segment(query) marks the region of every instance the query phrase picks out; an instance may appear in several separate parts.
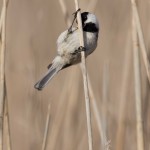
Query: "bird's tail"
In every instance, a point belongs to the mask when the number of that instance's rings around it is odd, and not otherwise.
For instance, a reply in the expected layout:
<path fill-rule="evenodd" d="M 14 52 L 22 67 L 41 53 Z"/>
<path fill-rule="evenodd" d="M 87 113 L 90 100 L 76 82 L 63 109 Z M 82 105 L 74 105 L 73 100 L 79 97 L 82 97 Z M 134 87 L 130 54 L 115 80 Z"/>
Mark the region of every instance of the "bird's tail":
<path fill-rule="evenodd" d="M 34 87 L 39 90 L 42 90 L 54 76 L 63 68 L 64 64 L 58 61 L 54 61 L 49 68 L 47 73 L 45 74 L 43 78 L 36 83 Z"/>

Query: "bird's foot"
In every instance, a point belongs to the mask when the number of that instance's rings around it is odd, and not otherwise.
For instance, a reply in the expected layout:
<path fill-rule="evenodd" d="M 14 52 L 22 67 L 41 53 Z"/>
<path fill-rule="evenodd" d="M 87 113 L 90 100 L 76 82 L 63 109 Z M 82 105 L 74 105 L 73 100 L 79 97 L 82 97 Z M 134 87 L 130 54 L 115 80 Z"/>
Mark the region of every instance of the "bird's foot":
<path fill-rule="evenodd" d="M 81 51 L 85 51 L 85 47 L 81 46 L 79 48 L 72 53 L 73 55 L 83 52 Z"/>
<path fill-rule="evenodd" d="M 72 27 L 76 18 L 77 18 L 77 13 L 81 10 L 80 7 L 77 11 L 72 14 L 73 16 L 74 14 L 74 18 L 71 25 L 68 30 L 68 34 L 72 33 Z"/>
<path fill-rule="evenodd" d="M 77 17 L 78 12 L 81 10 L 80 7 L 79 9 L 75 11 L 72 15 L 74 15 L 75 20 Z"/>
<path fill-rule="evenodd" d="M 84 51 L 86 50 L 85 47 L 81 46 L 77 49 L 81 52 Z"/>

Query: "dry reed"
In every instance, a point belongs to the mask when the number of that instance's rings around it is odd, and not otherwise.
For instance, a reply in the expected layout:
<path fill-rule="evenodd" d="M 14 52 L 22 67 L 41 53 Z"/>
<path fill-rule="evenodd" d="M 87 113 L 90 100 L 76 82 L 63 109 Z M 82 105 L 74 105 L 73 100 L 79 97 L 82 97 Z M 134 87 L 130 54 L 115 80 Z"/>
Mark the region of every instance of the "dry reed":
<path fill-rule="evenodd" d="M 147 77 L 150 84 L 150 63 L 148 58 L 146 49 L 143 35 L 141 26 L 140 19 L 139 17 L 137 8 L 135 0 L 131 0 L 132 5 L 133 15 L 135 19 L 135 23 L 138 35 L 139 40 L 140 48 L 142 54 L 145 67 L 147 75 Z"/>
<path fill-rule="evenodd" d="M 144 139 L 143 130 L 142 107 L 141 89 L 141 84 L 140 67 L 139 50 L 139 46 L 137 32 L 137 27 L 136 23 L 137 24 L 134 13 L 135 5 L 136 4 L 132 1 L 133 2 L 132 5 L 132 32 L 133 48 L 133 53 L 134 67 L 134 71 L 135 87 L 135 97 L 136 113 L 136 120 L 137 136 L 137 149 L 140 150 L 144 150 Z"/>
<path fill-rule="evenodd" d="M 59 115 L 59 118 L 56 119 L 59 120 L 58 122 L 58 125 L 57 125 L 57 123 L 56 123 L 56 126 L 58 126 L 58 127 L 61 126 L 62 123 L 61 121 L 63 117 L 64 112 L 60 113 L 61 111 L 59 111 L 60 114 Z M 59 101 L 58 105 L 60 105 L 60 107 L 62 108 L 65 104 L 61 106 L 62 103 L 63 103 L 63 101 Z M 58 134 L 56 134 L 56 136 L 59 136 L 59 132 L 62 129 L 60 128 L 58 131 L 55 132 L 58 132 Z M 99 112 L 97 111 L 98 116 L 97 117 L 98 119 L 97 120 L 99 120 L 100 119 Z M 57 143 L 58 141 L 57 141 L 57 138 L 53 140 L 55 140 L 55 143 L 54 144 L 57 145 Z M 90 102 L 93 103 L 93 99 L 95 100 L 95 98 L 91 98 L 92 101 Z M 90 93 L 90 83 L 88 82 L 89 83 L 89 93 Z M 64 94 L 65 93 L 64 90 L 62 90 L 63 91 L 62 93 L 63 93 L 64 95 L 66 94 Z M 97 104 L 95 104 L 97 110 L 99 110 L 97 109 Z M 70 97 L 69 98 L 67 97 L 67 98 L 65 97 L 67 99 L 69 99 L 70 100 Z M 113 126 L 111 127 L 112 130 L 114 130 L 112 129 L 113 128 Z M 83 133 L 84 134 L 84 136 L 87 134 Z M 131 144 L 134 146 L 134 143 Z M 75 67 L 73 69 L 77 69 Z M 72 75 L 72 73 L 68 75 Z M 72 81 L 68 79 L 69 81 Z M 123 91 L 123 89 L 120 90 Z M 66 90 L 66 93 L 67 93 L 67 90 Z M 125 90 L 127 90 L 126 88 Z M 95 103 L 96 101 L 94 101 Z M 93 110 L 95 110 L 94 108 Z M 82 138 L 81 140 L 83 140 Z M 70 142 L 69 140 L 68 142 Z M 65 144 L 67 144 L 66 142 Z M 98 148 L 95 146 L 96 148 Z M 125 81 L 122 81 L 125 82 Z M 124 95 L 125 93 L 123 94 Z M 66 105 L 65 108 L 66 108 Z M 105 23 L 103 22 L 105 24 Z M 117 84 L 116 85 L 117 86 Z M 127 88 L 129 88 L 127 87 Z M 71 94 L 69 96 L 70 96 Z M 113 97 L 112 98 L 113 99 Z M 68 138 L 66 137 L 66 138 Z M 86 140 L 86 138 L 85 139 Z M 103 30 L 104 31 L 104 30 Z M 113 63 L 113 62 L 112 63 Z M 73 78 L 72 78 L 73 79 Z M 115 87 L 114 87 L 115 88 Z M 64 92 L 64 93 L 63 93 Z M 90 94 L 91 95 L 91 94 Z M 121 94 L 122 95 L 122 94 Z M 94 96 L 95 96 L 95 95 Z M 92 96 L 91 96 L 92 97 Z M 73 97 L 74 98 L 74 97 Z M 119 97 L 120 98 L 120 97 Z M 63 98 L 62 98 L 63 99 Z M 72 100 L 72 99 L 71 99 Z M 111 104 L 112 105 L 112 104 Z M 120 105 L 119 105 L 120 106 Z M 12 106 L 11 106 L 12 107 Z M 58 113 L 58 112 L 57 113 Z M 55 117 L 54 117 L 55 118 Z M 60 119 L 60 120 L 59 120 Z M 12 122 L 13 123 L 13 122 Z M 100 125 L 101 125 L 101 124 Z M 55 125 L 54 125 L 55 126 Z M 55 128 L 56 129 L 56 128 Z M 50 135 L 51 136 L 51 135 Z M 51 142 L 51 141 L 50 141 Z M 82 141 L 83 142 L 83 141 Z M 128 143 L 129 144 L 129 143 Z M 56 149 L 56 148 L 55 148 Z"/>
<path fill-rule="evenodd" d="M 11 139 L 10 136 L 11 138 L 10 133 L 10 126 L 9 115 L 8 111 L 9 113 L 8 108 L 8 100 L 6 96 L 5 101 L 4 116 L 4 125 L 3 123 L 4 128 L 4 132 L 6 140 L 6 142 L 7 150 L 11 150 L 12 148 L 11 141 Z"/>
<path fill-rule="evenodd" d="M 47 115 L 45 129 L 44 136 L 42 146 L 42 150 L 46 150 L 47 141 L 48 137 L 49 126 L 50 122 L 50 110 L 51 106 L 49 103 L 48 108 Z"/>
<path fill-rule="evenodd" d="M 0 34 L 1 34 L 3 22 L 4 14 L 4 7 L 2 7 L 0 19 Z"/>
<path fill-rule="evenodd" d="M 89 150 L 92 150 L 93 148 L 92 137 L 92 133 L 91 118 L 90 102 L 89 93 L 88 85 L 87 76 L 86 66 L 85 59 L 85 55 L 84 51 L 81 52 L 82 64 L 82 72 L 83 76 L 84 88 L 85 100 L 86 108 L 87 124 L 88 134 L 88 138 Z M 79 13 L 77 15 L 78 24 L 78 28 L 80 33 L 80 38 L 79 36 L 80 42 L 80 46 L 84 47 L 84 40 L 82 27 L 81 14 L 79 10 Z M 79 8 L 78 0 L 75 0 L 75 5 L 77 11 Z"/>
<path fill-rule="evenodd" d="M 97 104 L 96 99 L 93 92 L 91 83 L 89 77 L 88 75 L 88 78 L 89 90 L 91 101 L 91 102 L 93 109 L 93 113 L 96 120 L 97 125 L 101 140 L 101 142 L 102 146 L 100 147 L 105 147 L 105 145 L 107 141 L 106 133 L 103 127 L 102 122 L 102 118 L 98 109 L 98 105 Z"/>
<path fill-rule="evenodd" d="M 3 9 L 1 17 L 2 17 L 0 24 L 1 22 L 1 25 L 0 25 L 2 29 L 1 35 L 2 33 L 2 39 L 0 51 L 0 150 L 4 149 L 3 148 L 3 122 L 4 108 L 5 92 L 4 79 L 4 75 L 5 59 L 5 51 L 6 37 L 5 39 L 6 34 L 5 30 L 6 26 L 6 0 L 3 0 L 3 6 L 2 11 Z"/>
<path fill-rule="evenodd" d="M 87 8 L 89 8 L 87 9 L 93 12 L 95 9 L 98 2 L 98 0 L 91 0 L 89 3 Z"/>
<path fill-rule="evenodd" d="M 109 71 L 110 71 L 109 66 L 109 60 L 108 60 L 104 62 L 103 71 L 103 77 L 102 81 L 103 79 L 102 90 L 102 105 L 101 103 L 102 107 L 101 110 L 102 118 L 101 116 L 102 120 L 102 132 L 101 130 L 102 134 L 102 149 L 106 149 L 107 146 L 106 146 L 109 140 L 107 138 L 107 109 L 109 97 L 108 95 L 109 95 Z"/>
<path fill-rule="evenodd" d="M 88 78 L 87 79 L 88 81 L 89 93 L 91 100 L 91 102 L 93 109 L 94 116 L 96 120 L 98 128 L 99 133 L 101 138 L 101 140 L 103 147 L 104 147 L 107 140 L 106 136 L 103 135 L 106 135 L 105 131 L 103 130 L 101 118 L 100 113 L 98 109 L 98 107 L 95 96 L 94 95 L 92 87 L 88 73 L 87 74 Z M 68 15 L 67 15 L 68 13 L 65 2 L 63 1 L 65 0 L 59 0 L 60 5 L 64 16 L 65 21 L 68 27 L 70 26 L 71 22 Z M 98 1 L 96 0 L 95 1 L 91 1 L 88 6 L 88 7 L 91 11 L 95 11 L 94 10 L 96 6 L 96 4 Z M 81 67 L 80 65 L 80 69 L 82 69 Z M 76 69 L 78 68 L 73 68 Z"/>

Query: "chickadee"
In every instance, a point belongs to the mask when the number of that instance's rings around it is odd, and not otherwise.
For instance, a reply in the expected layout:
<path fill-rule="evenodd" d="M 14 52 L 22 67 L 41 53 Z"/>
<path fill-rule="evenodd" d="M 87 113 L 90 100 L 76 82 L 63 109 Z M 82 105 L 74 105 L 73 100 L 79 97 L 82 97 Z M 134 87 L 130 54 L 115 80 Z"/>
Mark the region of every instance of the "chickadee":
<path fill-rule="evenodd" d="M 97 45 L 98 36 L 99 30 L 99 24 L 97 19 L 95 15 L 91 13 L 87 12 L 83 12 L 81 15 L 83 31 L 84 43 L 85 47 L 84 48 L 80 47 L 79 35 L 80 33 L 79 29 L 76 27 L 77 28 L 72 27 L 65 31 L 60 34 L 57 41 L 57 55 L 52 62 L 48 67 L 48 71 L 41 80 L 40 80 L 36 83 L 34 87 L 39 90 L 42 90 L 55 75 L 61 70 L 65 68 L 76 64 L 81 62 L 81 51 L 83 50 L 85 51 L 85 55 L 86 57 L 90 54 L 96 49 Z"/>

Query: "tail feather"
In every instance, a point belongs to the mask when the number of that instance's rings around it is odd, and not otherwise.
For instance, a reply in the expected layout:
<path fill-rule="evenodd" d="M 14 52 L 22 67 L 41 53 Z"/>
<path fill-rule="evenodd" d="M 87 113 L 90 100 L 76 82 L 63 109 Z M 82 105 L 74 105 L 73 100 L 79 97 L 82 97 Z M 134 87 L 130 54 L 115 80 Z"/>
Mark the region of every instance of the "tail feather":
<path fill-rule="evenodd" d="M 49 69 L 45 76 L 40 80 L 36 83 L 34 87 L 39 90 L 42 90 L 54 76 L 63 68 L 63 65 L 58 65 L 54 67 L 53 68 L 53 64 Z"/>

